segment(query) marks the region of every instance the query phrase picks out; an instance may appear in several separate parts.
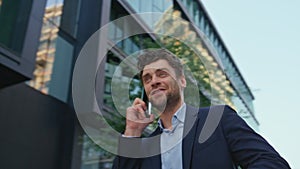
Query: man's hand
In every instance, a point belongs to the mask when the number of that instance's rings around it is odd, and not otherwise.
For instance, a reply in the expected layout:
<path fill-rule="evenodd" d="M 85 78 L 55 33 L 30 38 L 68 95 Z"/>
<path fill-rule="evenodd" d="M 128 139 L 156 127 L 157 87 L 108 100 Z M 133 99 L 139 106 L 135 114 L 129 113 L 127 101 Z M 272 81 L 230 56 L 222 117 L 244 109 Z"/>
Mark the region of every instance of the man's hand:
<path fill-rule="evenodd" d="M 145 110 L 147 110 L 147 107 L 145 102 L 139 98 L 136 98 L 134 101 L 132 106 L 127 108 L 126 115 L 126 127 L 124 135 L 125 136 L 140 137 L 143 131 L 147 126 L 153 122 L 155 117 L 154 116 L 152 113 L 148 119 L 145 114 Z"/>

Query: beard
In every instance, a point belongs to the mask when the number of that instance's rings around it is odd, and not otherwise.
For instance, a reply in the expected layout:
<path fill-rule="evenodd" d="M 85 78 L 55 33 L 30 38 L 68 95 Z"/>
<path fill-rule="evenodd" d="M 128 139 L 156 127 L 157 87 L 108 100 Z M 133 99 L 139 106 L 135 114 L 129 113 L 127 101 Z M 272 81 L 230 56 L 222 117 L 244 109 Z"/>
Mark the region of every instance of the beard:
<path fill-rule="evenodd" d="M 157 109 L 158 111 L 163 112 L 165 109 L 168 102 L 168 96 L 166 94 L 162 94 L 161 96 L 153 98 L 151 98 L 148 100 L 152 103 L 153 107 Z"/>
<path fill-rule="evenodd" d="M 149 101 L 152 103 L 153 107 L 155 107 L 158 111 L 163 112 L 167 109 L 171 109 L 177 105 L 178 104 L 180 104 L 181 99 L 180 90 L 178 85 L 175 80 L 175 82 L 171 85 L 171 91 L 169 91 L 166 93 L 161 94 L 160 96 L 154 97 L 150 97 Z"/>

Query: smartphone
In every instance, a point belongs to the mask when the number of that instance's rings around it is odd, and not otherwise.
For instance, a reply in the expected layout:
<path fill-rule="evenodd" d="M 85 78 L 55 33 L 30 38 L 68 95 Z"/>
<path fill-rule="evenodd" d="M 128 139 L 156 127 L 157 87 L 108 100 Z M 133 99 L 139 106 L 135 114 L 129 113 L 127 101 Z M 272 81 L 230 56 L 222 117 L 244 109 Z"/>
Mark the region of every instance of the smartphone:
<path fill-rule="evenodd" d="M 142 91 L 141 98 L 146 104 L 147 105 L 146 116 L 150 116 L 151 114 L 152 105 L 151 102 L 149 102 L 148 98 L 144 89 L 143 87 Z"/>

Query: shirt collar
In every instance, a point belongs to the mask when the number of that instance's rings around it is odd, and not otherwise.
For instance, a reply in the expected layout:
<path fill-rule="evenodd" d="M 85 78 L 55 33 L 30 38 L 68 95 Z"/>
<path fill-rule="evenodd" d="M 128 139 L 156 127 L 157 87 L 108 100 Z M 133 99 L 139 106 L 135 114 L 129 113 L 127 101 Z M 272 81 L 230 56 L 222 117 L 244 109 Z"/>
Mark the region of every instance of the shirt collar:
<path fill-rule="evenodd" d="M 187 104 L 183 103 L 180 108 L 176 111 L 172 118 L 172 126 L 176 126 L 179 123 L 184 123 L 186 111 L 186 105 Z M 158 121 L 158 125 L 162 130 L 166 130 L 163 126 L 160 118 Z"/>
<path fill-rule="evenodd" d="M 184 102 L 174 115 L 173 119 L 175 117 L 182 123 L 184 123 L 186 111 L 186 105 Z"/>

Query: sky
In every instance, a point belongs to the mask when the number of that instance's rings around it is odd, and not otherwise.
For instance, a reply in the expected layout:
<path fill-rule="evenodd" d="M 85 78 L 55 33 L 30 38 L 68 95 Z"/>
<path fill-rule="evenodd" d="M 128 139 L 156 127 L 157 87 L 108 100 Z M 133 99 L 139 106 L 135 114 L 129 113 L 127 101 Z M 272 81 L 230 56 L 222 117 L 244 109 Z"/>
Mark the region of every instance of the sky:
<path fill-rule="evenodd" d="M 54 5 L 62 4 L 64 1 L 65 0 L 47 0 L 47 2 L 46 6 L 48 7 Z"/>
<path fill-rule="evenodd" d="M 260 123 L 259 132 L 289 163 L 292 169 L 300 169 L 300 131 L 300 112 L 297 106 L 300 105 L 300 91 L 298 87 L 300 84 L 300 49 L 300 9 L 300 0 L 283 1 L 281 0 L 265 0 L 261 1 L 257 0 L 248 1 L 234 0 L 228 0 L 224 1 L 216 0 L 201 0 L 205 7 L 216 28 L 226 45 L 230 53 L 253 93 L 255 97 L 254 105 L 256 116 Z"/>

